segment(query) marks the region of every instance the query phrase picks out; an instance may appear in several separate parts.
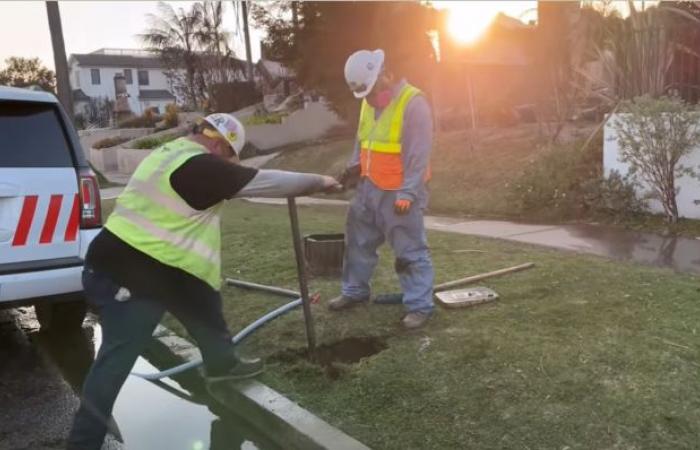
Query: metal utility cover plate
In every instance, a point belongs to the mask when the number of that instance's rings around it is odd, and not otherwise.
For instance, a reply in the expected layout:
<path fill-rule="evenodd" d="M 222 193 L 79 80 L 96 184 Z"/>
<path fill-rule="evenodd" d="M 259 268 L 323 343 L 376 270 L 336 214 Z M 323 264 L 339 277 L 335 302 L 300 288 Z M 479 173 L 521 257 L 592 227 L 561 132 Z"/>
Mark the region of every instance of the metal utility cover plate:
<path fill-rule="evenodd" d="M 476 287 L 472 288 L 459 289 L 439 292 L 435 293 L 438 303 L 447 308 L 457 308 L 468 307 L 496 300 L 499 297 L 497 293 L 491 289 L 484 287 Z"/>

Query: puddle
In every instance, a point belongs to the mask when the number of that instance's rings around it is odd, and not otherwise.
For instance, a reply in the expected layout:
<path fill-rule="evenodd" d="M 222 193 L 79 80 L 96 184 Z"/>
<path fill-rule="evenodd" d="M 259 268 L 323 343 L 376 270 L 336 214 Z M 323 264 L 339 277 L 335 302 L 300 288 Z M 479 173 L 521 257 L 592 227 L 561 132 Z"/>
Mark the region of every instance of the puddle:
<path fill-rule="evenodd" d="M 167 379 L 160 385 L 130 375 L 122 388 L 114 408 L 113 415 L 117 429 L 124 441 L 124 445 L 119 445 L 114 441 L 109 442 L 109 449 L 148 450 L 156 449 L 217 450 L 230 450 L 234 449 L 249 450 L 271 450 L 279 448 L 240 419 L 228 417 L 214 401 L 195 389 L 188 389 L 176 381 Z M 33 314 L 26 314 L 27 318 L 22 320 L 21 327 L 41 359 L 46 359 L 60 371 L 60 375 L 76 392 L 80 388 L 101 341 L 101 328 L 89 318 L 81 332 L 58 337 L 39 332 Z M 160 370 L 143 358 L 139 358 L 134 368 L 138 372 L 154 372 Z M 35 430 L 25 430 L 29 434 Z"/>
<path fill-rule="evenodd" d="M 334 380 L 339 378 L 343 371 L 342 366 L 354 364 L 359 362 L 363 359 L 377 354 L 388 348 L 385 339 L 380 337 L 351 337 L 336 342 L 322 345 L 317 348 L 313 357 L 309 355 L 306 349 L 294 350 L 287 350 L 272 357 L 275 360 L 285 362 L 293 362 L 300 359 L 306 360 L 323 368 L 324 372 L 329 378 Z"/>

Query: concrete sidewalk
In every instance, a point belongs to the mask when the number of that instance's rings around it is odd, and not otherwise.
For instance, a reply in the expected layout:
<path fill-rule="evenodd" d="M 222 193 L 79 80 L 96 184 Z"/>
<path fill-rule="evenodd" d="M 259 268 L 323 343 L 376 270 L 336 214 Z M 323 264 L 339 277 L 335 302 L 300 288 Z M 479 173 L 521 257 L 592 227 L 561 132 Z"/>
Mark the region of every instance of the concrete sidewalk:
<path fill-rule="evenodd" d="M 602 226 L 588 225 L 545 225 L 485 220 L 468 220 L 436 216 L 425 216 L 426 228 L 431 230 L 501 239 L 522 243 L 538 245 L 563 250 L 595 255 L 621 261 L 628 261 L 672 269 L 681 272 L 700 274 L 700 240 L 681 237 L 666 237 L 649 233 L 643 233 Z M 345 201 L 304 197 L 296 200 L 298 205 L 318 205 L 341 206 L 348 205 Z M 286 205 L 286 199 L 246 199 L 250 202 L 277 205 Z"/>

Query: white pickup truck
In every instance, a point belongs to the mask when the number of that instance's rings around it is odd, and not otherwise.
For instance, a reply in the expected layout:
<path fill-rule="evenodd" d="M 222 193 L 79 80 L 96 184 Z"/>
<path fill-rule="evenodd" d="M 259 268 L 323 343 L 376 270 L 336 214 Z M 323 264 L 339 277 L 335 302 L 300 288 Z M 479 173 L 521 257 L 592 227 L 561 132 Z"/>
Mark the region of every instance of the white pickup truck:
<path fill-rule="evenodd" d="M 86 309 L 82 294 L 81 275 L 85 253 L 89 244 L 99 231 L 102 225 L 99 188 L 97 180 L 85 159 L 76 131 L 54 95 L 48 93 L 0 86 L 0 308 L 33 304 L 42 329 L 63 329 L 81 326 Z"/>

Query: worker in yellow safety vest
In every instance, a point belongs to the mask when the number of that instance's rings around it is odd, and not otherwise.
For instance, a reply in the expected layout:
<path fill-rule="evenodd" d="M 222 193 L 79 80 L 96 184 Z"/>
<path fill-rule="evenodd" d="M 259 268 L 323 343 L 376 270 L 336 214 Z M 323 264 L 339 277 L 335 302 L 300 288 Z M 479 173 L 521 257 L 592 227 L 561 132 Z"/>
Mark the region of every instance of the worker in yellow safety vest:
<path fill-rule="evenodd" d="M 223 316 L 220 290 L 221 274 L 221 214 L 225 207 L 225 200 L 238 197 L 289 197 L 338 188 L 337 180 L 327 176 L 271 170 L 260 170 L 239 164 L 238 157 L 245 144 L 244 127 L 234 116 L 217 113 L 205 117 L 189 135 L 164 144 L 145 158 L 137 168 L 116 204 L 104 227 L 90 245 L 85 259 L 83 285 L 87 302 L 98 312 L 102 331 L 102 344 L 84 384 L 81 402 L 68 439 L 68 449 L 97 450 L 102 446 L 115 400 L 134 363 L 149 341 L 155 328 L 166 311 L 178 318 L 197 342 L 204 360 L 206 384 L 255 376 L 263 370 L 262 360 L 239 357 L 231 344 L 231 336 Z"/>
<path fill-rule="evenodd" d="M 384 50 L 359 50 L 348 58 L 345 67 L 345 79 L 354 96 L 362 101 L 354 154 L 340 180 L 346 187 L 352 179 L 358 180 L 356 194 L 350 205 L 346 225 L 346 246 L 343 269 L 341 295 L 329 301 L 329 309 L 338 311 L 370 301 L 370 280 L 378 260 L 377 249 L 385 241 L 389 242 L 395 254 L 395 268 L 401 285 L 406 313 L 401 322 L 406 329 L 421 328 L 433 314 L 432 290 L 434 274 L 423 221 L 423 212 L 427 205 L 428 197 L 426 184 L 430 177 L 429 161 L 433 135 L 431 111 L 428 101 L 420 90 L 392 72 L 390 65 L 386 63 Z"/>

